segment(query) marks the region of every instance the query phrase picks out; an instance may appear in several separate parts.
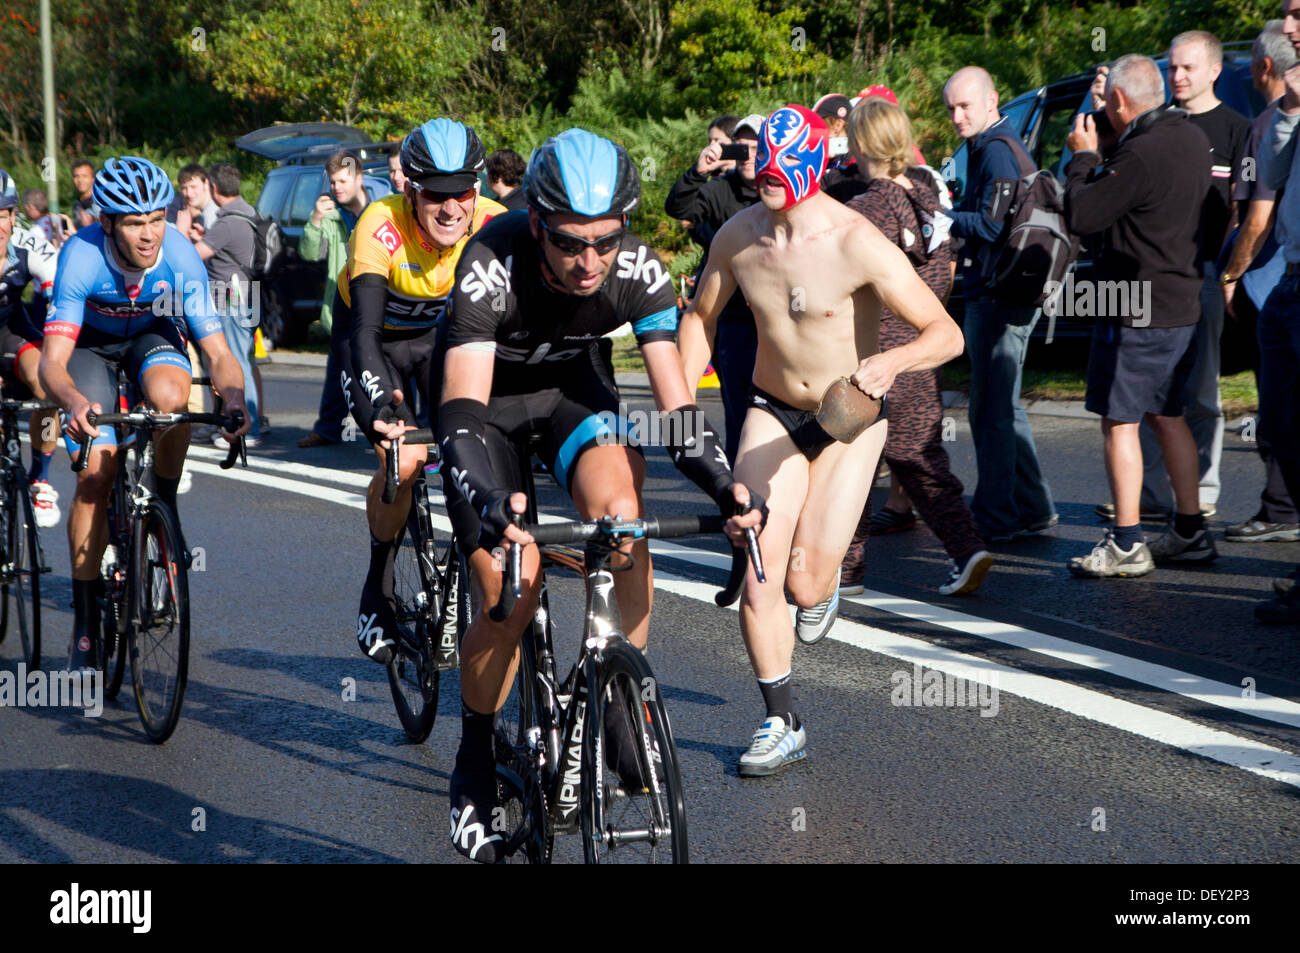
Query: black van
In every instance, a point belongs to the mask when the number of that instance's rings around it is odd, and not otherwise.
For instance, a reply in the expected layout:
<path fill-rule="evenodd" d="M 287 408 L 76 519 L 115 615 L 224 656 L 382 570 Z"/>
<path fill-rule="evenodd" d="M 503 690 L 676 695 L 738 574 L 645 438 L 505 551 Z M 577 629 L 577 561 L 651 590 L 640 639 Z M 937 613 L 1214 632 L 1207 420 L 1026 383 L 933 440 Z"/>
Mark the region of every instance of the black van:
<path fill-rule="evenodd" d="M 298 123 L 271 126 L 245 135 L 235 142 L 236 147 L 279 163 L 267 176 L 255 205 L 259 215 L 276 221 L 282 236 L 283 251 L 273 278 L 262 285 L 262 328 L 264 336 L 276 346 L 292 346 L 304 340 L 310 323 L 319 317 L 325 278 L 324 261 L 304 262 L 298 257 L 297 244 L 318 197 L 330 190 L 323 166 L 331 154 L 343 147 L 355 152 L 362 164 L 366 190 L 372 201 L 392 193 L 388 178 L 388 155 L 399 150 L 399 142 L 374 143 L 361 129 L 337 123 Z"/>

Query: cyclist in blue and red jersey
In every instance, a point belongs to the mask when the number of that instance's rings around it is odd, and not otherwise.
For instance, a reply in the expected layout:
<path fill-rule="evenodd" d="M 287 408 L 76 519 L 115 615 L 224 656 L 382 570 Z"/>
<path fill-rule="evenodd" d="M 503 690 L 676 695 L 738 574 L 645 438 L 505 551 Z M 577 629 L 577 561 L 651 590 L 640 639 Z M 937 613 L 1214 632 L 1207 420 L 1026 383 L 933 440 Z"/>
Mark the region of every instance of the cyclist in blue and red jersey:
<path fill-rule="evenodd" d="M 67 520 L 73 579 L 74 628 L 68 668 L 94 669 L 92 633 L 99 624 L 98 584 L 101 558 L 107 542 L 106 508 L 118 465 L 115 429 L 93 427 L 86 415 L 117 410 L 119 367 L 125 371 L 131 385 L 154 410 L 166 413 L 186 411 L 193 373 L 186 352 L 187 335 L 206 355 L 214 385 L 230 412 L 244 412 L 243 426 L 229 440 L 248 431 L 250 424 L 244 405 L 244 377 L 221 332 L 222 322 L 210 296 L 206 270 L 192 244 L 164 218 L 175 191 L 164 172 L 146 159 L 129 156 L 109 159 L 94 178 L 93 198 L 101 213 L 99 221 L 80 230 L 64 244 L 59 257 L 52 304 L 46 318 L 39 374 L 48 395 L 68 413 L 67 436 L 75 444 L 92 437 L 88 465 L 80 473 Z M 157 494 L 176 514 L 176 493 L 189 441 L 189 425 L 178 425 L 155 436 L 155 474 Z"/>

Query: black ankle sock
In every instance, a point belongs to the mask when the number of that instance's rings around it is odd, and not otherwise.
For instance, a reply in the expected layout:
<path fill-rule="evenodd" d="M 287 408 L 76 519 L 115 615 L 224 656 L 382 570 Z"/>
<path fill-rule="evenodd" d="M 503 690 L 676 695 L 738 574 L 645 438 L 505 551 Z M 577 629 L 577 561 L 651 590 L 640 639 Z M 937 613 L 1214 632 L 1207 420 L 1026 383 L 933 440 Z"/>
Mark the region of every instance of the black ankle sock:
<path fill-rule="evenodd" d="M 1143 536 L 1140 523 L 1127 526 L 1116 525 L 1113 531 L 1113 536 L 1118 547 L 1125 551 L 1131 550 L 1134 545 L 1143 541 Z"/>
<path fill-rule="evenodd" d="M 794 731 L 799 728 L 798 717 L 794 714 L 792 696 L 791 673 L 787 672 L 784 676 L 772 681 L 759 680 L 759 686 L 765 702 L 768 716 L 780 716 Z"/>
<path fill-rule="evenodd" d="M 493 751 L 493 737 L 496 714 L 485 714 L 473 711 L 462 702 L 462 727 L 461 752 L 473 757 L 484 754 L 490 758 Z"/>
<path fill-rule="evenodd" d="M 177 490 L 181 477 L 171 478 L 165 478 L 155 474 L 156 489 L 157 494 L 163 502 L 167 504 L 173 513 L 179 519 L 177 507 Z"/>
<path fill-rule="evenodd" d="M 376 586 L 386 596 L 391 596 L 393 592 L 394 566 L 397 548 L 392 541 L 383 541 L 377 539 L 371 534 L 370 561 L 366 581 L 367 587 Z"/>
<path fill-rule="evenodd" d="M 1204 517 L 1201 513 L 1191 514 L 1174 513 L 1174 529 L 1179 536 L 1185 539 L 1190 539 L 1204 528 Z"/>
<path fill-rule="evenodd" d="M 101 617 L 101 607 L 99 601 L 101 590 L 101 579 L 81 580 L 73 579 L 74 639 L 84 635 L 90 635 L 99 624 Z"/>

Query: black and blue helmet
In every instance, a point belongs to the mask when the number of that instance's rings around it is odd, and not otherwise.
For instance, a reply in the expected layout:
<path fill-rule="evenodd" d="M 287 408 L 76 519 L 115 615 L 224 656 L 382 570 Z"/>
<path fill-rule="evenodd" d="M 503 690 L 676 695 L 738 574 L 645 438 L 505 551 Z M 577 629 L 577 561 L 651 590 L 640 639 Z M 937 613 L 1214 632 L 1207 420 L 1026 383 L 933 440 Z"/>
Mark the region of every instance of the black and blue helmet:
<path fill-rule="evenodd" d="M 16 207 L 18 203 L 18 194 L 13 180 L 6 171 L 0 169 L 0 210 L 12 208 Z"/>
<path fill-rule="evenodd" d="M 417 186 L 440 191 L 455 191 L 470 188 L 478 179 L 478 175 L 485 167 L 486 151 L 481 141 L 472 128 L 447 118 L 438 118 L 429 121 L 414 129 L 403 139 L 399 155 L 402 172 Z"/>
<path fill-rule="evenodd" d="M 174 189 L 166 174 L 152 162 L 144 158 L 132 156 L 110 158 L 95 176 L 92 192 L 93 201 L 103 212 L 111 214 L 144 214 L 167 207 L 174 199 Z"/>
<path fill-rule="evenodd" d="M 580 128 L 573 128 L 549 139 L 532 153 L 524 178 L 524 192 L 529 205 L 540 213 L 569 212 L 586 216 L 630 213 L 639 203 L 641 190 L 638 171 L 623 147 Z"/>

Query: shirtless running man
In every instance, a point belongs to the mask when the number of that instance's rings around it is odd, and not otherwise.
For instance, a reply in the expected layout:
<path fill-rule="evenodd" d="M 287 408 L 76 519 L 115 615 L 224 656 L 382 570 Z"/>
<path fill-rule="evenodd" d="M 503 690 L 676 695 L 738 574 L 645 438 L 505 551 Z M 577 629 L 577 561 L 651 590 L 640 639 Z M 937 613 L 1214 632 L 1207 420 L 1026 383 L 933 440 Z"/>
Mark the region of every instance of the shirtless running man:
<path fill-rule="evenodd" d="M 719 311 L 739 284 L 754 313 L 759 337 L 751 400 L 742 433 L 734 477 L 766 497 L 770 513 L 759 543 L 768 581 L 760 586 L 750 568 L 741 605 L 741 630 L 768 712 L 738 768 L 742 776 L 765 776 L 804 756 L 806 735 L 792 704 L 791 665 L 795 636 L 784 595 L 787 589 L 799 606 L 797 624 L 801 641 L 815 642 L 827 633 L 838 611 L 838 572 L 870 487 L 887 432 L 883 416 L 850 444 L 838 443 L 817 423 L 814 413 L 827 386 L 845 376 L 870 397 L 883 397 L 899 373 L 935 368 L 963 353 L 962 333 L 901 252 L 864 217 L 818 191 L 828 152 L 825 122 L 804 107 L 786 105 L 764 122 L 756 159 L 761 203 L 737 213 L 716 235 L 693 305 L 680 321 L 679 344 L 688 381 L 699 381 L 709 358 Z M 913 343 L 879 353 L 878 332 L 882 303 L 921 333 Z"/>

